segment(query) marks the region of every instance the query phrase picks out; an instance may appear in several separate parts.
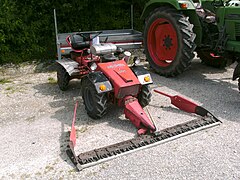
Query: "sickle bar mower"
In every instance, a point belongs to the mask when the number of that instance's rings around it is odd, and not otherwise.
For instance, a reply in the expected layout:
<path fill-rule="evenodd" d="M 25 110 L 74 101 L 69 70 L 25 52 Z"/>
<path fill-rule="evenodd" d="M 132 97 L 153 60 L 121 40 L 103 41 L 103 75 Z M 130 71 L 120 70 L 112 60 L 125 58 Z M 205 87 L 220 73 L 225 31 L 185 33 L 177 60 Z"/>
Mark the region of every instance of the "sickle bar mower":
<path fill-rule="evenodd" d="M 158 132 L 156 127 L 152 119 L 148 117 L 142 108 L 148 105 L 151 99 L 151 93 L 149 85 L 153 83 L 150 73 L 142 67 L 136 65 L 140 62 L 137 57 L 131 58 L 131 53 L 124 50 L 111 43 L 99 43 L 97 38 L 103 31 L 95 31 L 93 32 L 81 32 L 67 36 L 66 41 L 72 50 L 70 54 L 72 58 L 64 59 L 64 62 L 58 61 L 60 67 L 58 73 L 58 84 L 61 90 L 66 90 L 70 79 L 77 77 L 81 80 L 81 87 L 82 97 L 86 112 L 92 119 L 99 119 L 107 113 L 108 108 L 107 104 L 112 103 L 124 108 L 125 117 L 129 119 L 137 129 L 139 137 L 135 138 L 116 144 L 86 152 L 76 156 L 74 150 L 76 143 L 76 131 L 75 127 L 76 115 L 78 103 L 75 106 L 69 145 L 66 151 L 71 160 L 79 170 L 111 159 L 116 157 L 142 149 L 160 144 L 177 138 L 199 130 L 219 124 L 219 120 L 206 110 L 192 102 L 179 96 L 171 96 L 162 92 L 155 90 L 155 92 L 165 95 L 171 99 L 171 103 L 180 109 L 190 113 L 195 113 L 203 117 L 202 118 L 172 127 Z"/>
<path fill-rule="evenodd" d="M 74 126 L 76 117 L 77 102 L 75 106 L 74 115 L 70 137 L 69 145 L 66 150 L 67 154 L 73 163 L 77 168 L 79 170 L 105 162 L 120 156 L 128 154 L 139 150 L 148 148 L 171 141 L 176 139 L 196 132 L 205 129 L 218 125 L 222 122 L 218 119 L 206 109 L 180 96 L 172 96 L 158 90 L 154 90 L 154 92 L 164 95 L 170 98 L 173 105 L 182 110 L 189 113 L 193 113 L 199 115 L 197 119 L 180 124 L 158 131 L 156 131 L 156 128 L 153 122 L 146 115 L 136 99 L 127 97 L 125 101 L 125 108 L 124 112 L 127 119 L 128 117 L 137 128 L 139 136 L 119 143 L 85 152 L 80 154 L 76 156 L 74 151 L 74 147 L 76 144 L 76 131 Z"/>

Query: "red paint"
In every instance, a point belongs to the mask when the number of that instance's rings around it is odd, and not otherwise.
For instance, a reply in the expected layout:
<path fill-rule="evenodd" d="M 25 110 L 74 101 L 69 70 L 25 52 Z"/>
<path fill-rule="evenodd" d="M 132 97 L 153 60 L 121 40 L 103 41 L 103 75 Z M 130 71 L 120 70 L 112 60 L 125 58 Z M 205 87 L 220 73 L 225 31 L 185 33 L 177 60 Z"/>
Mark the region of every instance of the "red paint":
<path fill-rule="evenodd" d="M 155 89 L 154 92 L 156 92 L 165 96 L 169 97 L 171 100 L 171 104 L 172 104 L 178 108 L 186 112 L 191 113 L 196 113 L 196 108 L 198 105 L 191 101 L 185 98 L 178 95 L 172 96 L 163 92 L 159 91 Z"/>
<path fill-rule="evenodd" d="M 124 111 L 125 117 L 129 119 L 138 130 L 138 134 L 144 134 L 148 131 L 154 132 L 155 130 L 156 132 L 156 128 L 152 122 L 148 117 L 141 106 L 136 98 L 135 99 L 131 101 L 132 97 L 130 96 L 129 96 L 125 98 L 125 102 L 126 102 Z"/>
<path fill-rule="evenodd" d="M 170 65 L 171 62 L 175 60 L 178 49 L 178 40 L 175 28 L 173 26 L 168 20 L 163 18 L 159 18 L 152 23 L 149 29 L 147 37 L 147 42 L 148 50 L 152 59 L 154 63 L 162 67 L 165 67 Z"/>
<path fill-rule="evenodd" d="M 72 142 L 74 148 L 76 144 L 76 131 L 75 127 L 76 117 L 76 113 L 78 105 L 78 101 L 77 100 L 75 106 L 74 110 L 74 114 L 72 122 L 71 132 L 70 133 L 70 142 Z"/>
<path fill-rule="evenodd" d="M 140 87 L 140 83 L 138 79 L 132 71 L 128 66 L 124 60 L 120 60 L 116 61 L 102 63 L 98 63 L 98 69 L 96 70 L 103 72 L 104 74 L 109 80 L 112 84 L 114 88 L 114 92 L 115 98 L 119 98 L 120 99 L 130 95 L 133 96 L 137 96 L 138 92 L 139 94 Z"/>
<path fill-rule="evenodd" d="M 214 58 L 220 58 L 222 57 L 214 54 L 215 53 L 210 53 L 210 56 Z"/>

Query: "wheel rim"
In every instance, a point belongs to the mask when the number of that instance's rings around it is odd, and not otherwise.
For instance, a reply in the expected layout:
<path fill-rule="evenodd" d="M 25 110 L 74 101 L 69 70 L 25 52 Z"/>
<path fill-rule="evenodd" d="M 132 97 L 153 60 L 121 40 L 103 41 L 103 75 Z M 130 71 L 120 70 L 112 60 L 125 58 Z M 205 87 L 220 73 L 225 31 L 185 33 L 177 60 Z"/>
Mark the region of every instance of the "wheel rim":
<path fill-rule="evenodd" d="M 178 47 L 178 43 L 177 34 L 175 29 L 173 26 L 167 19 L 163 18 L 158 18 L 160 19 L 155 20 L 151 25 L 148 32 L 147 41 L 148 50 L 154 63 L 160 66 L 164 67 L 168 66 L 175 60 L 177 53 Z"/>
<path fill-rule="evenodd" d="M 85 104 L 88 110 L 91 111 L 93 110 L 93 98 L 91 92 L 87 87 L 85 90 L 84 96 L 85 98 Z"/>

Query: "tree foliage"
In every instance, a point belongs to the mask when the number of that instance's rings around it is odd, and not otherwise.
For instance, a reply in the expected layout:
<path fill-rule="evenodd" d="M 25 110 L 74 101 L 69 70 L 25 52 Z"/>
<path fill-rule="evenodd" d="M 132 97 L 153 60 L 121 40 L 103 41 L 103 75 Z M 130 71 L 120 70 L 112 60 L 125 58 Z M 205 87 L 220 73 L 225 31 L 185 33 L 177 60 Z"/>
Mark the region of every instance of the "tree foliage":
<path fill-rule="evenodd" d="M 134 27 L 139 30 L 141 30 L 143 24 L 140 20 L 140 15 L 146 0 L 135 0 L 131 1 L 123 0 L 116 1 L 108 0 L 103 0 L 99 1 L 95 0 L 56 0 L 52 1 L 42 0 L 27 0 L 23 1 L 17 0 L 0 0 L 0 63 L 12 62 L 16 63 L 36 59 L 42 59 L 53 58 L 56 53 L 55 46 L 55 33 L 54 28 L 53 9 L 56 9 L 57 15 L 58 28 L 59 32 L 69 32 L 97 30 L 112 29 L 118 29 L 131 28 L 130 8 L 132 3 L 134 4 Z"/>

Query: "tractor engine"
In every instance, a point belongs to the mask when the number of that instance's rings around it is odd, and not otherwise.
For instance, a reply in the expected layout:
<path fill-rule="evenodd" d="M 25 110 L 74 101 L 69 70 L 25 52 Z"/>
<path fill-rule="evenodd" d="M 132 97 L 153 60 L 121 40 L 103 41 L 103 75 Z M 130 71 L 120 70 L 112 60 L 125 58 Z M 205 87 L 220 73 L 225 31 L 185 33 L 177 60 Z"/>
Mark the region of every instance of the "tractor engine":
<path fill-rule="evenodd" d="M 114 61 L 118 59 L 119 58 L 115 56 L 114 53 L 116 53 L 118 49 L 117 46 L 111 43 L 102 43 L 98 44 L 95 44 L 90 47 L 90 52 L 95 55 L 102 56 L 102 62 Z"/>

